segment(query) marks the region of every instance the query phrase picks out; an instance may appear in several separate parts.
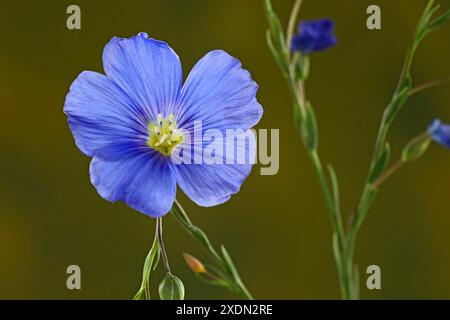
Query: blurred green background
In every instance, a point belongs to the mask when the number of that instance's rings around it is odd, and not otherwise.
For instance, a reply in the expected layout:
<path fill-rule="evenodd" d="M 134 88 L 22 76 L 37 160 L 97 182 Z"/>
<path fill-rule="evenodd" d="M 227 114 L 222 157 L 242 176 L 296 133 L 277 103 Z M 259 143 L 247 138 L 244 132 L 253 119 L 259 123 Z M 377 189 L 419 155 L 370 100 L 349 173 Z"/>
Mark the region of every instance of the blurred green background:
<path fill-rule="evenodd" d="M 276 176 L 261 176 L 257 165 L 239 194 L 223 205 L 212 208 L 197 207 L 184 196 L 178 197 L 196 224 L 204 228 L 216 244 L 225 243 L 231 253 L 245 282 L 256 298 L 267 299 L 333 299 L 339 297 L 338 283 L 331 251 L 331 227 L 314 174 L 293 126 L 290 97 L 285 83 L 265 44 L 266 21 L 261 0 L 191 0 L 67 1 L 2 1 L 0 5 L 0 120 L 0 298 L 51 299 L 129 299 L 140 286 L 142 265 L 153 238 L 155 221 L 120 204 L 110 204 L 100 198 L 90 183 L 88 171 L 89 161 L 76 147 L 62 111 L 65 96 L 72 81 L 83 70 L 102 71 L 101 55 L 103 47 L 113 35 L 128 37 L 144 30 L 154 37 L 168 42 L 181 57 L 185 75 L 197 60 L 209 50 L 221 48 L 239 58 L 260 86 L 258 97 L 266 112 L 258 128 L 280 128 L 280 170 Z M 339 44 L 335 49 L 312 56 L 312 75 L 307 86 L 308 95 L 315 105 L 320 127 L 320 150 L 324 161 L 333 163 L 340 178 L 344 211 L 350 213 L 356 203 L 364 181 L 381 113 L 394 90 L 405 52 L 426 0 L 354 0 L 350 1 L 306 0 L 301 13 L 302 18 L 330 17 L 335 20 Z M 362 299 L 394 298 L 450 298 L 450 204 L 449 200 L 450 152 L 434 145 L 422 160 L 406 167 L 385 185 L 361 231 L 356 256 L 362 275 Z M 395 155 L 408 139 L 421 132 L 435 116 L 450 122 L 450 85 L 446 84 L 413 97 L 401 113 L 392 130 L 391 141 Z M 184 280 L 188 299 L 234 298 L 227 291 L 200 283 L 186 267 L 181 254 L 186 251 L 207 262 L 207 256 L 171 217 L 167 216 L 165 223 L 165 239 L 173 271 Z M 419 49 L 413 70 L 416 83 L 450 75 L 450 29 L 448 25 L 430 35 Z M 366 7 L 376 3 L 382 8 L 382 31 L 370 31 L 365 27 Z M 380 265 L 382 272 L 382 290 L 370 291 L 365 288 L 365 269 L 372 264 Z M 66 267 L 72 264 L 80 265 L 82 272 L 82 290 L 69 291 L 66 287 Z M 82 30 L 71 31 L 66 28 L 66 7 L 78 3 L 82 13 Z M 286 22 L 293 1 L 274 1 L 274 7 Z M 162 274 L 158 272 L 153 281 L 155 288 Z M 447 9 L 450 1 L 441 1 Z"/>

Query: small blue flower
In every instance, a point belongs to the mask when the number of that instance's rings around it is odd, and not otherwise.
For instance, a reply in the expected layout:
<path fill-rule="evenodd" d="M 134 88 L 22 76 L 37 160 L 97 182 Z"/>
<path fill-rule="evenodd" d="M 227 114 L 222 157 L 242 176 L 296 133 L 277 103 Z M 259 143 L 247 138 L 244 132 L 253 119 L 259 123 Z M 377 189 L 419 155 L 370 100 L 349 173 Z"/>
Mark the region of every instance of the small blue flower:
<path fill-rule="evenodd" d="M 428 132 L 434 141 L 441 145 L 445 147 L 450 148 L 450 125 L 441 124 L 443 123 L 439 119 L 435 119 L 432 123 L 428 128 Z"/>
<path fill-rule="evenodd" d="M 72 84 L 64 105 L 64 111 L 77 146 L 85 154 L 93 158 L 90 167 L 91 182 L 103 198 L 111 202 L 122 201 L 132 208 L 152 217 L 164 216 L 173 205 L 178 185 L 188 197 L 201 206 L 212 206 L 223 203 L 239 190 L 252 168 L 252 163 L 230 162 L 223 164 L 193 164 L 175 163 L 171 156 L 175 149 L 183 144 L 195 147 L 195 141 L 185 141 L 186 133 L 192 134 L 196 121 L 201 121 L 203 128 L 224 132 L 228 129 L 247 131 L 260 121 L 262 108 L 256 99 L 257 85 L 251 78 L 250 73 L 242 68 L 239 61 L 222 50 L 210 51 L 194 66 L 183 85 L 182 67 L 177 55 L 168 44 L 148 37 L 147 33 L 142 33 L 128 39 L 115 37 L 105 46 L 103 53 L 103 65 L 106 75 L 89 71 L 83 71 Z M 244 146 L 249 152 L 257 148 L 253 134 Z"/>
<path fill-rule="evenodd" d="M 318 20 L 302 21 L 299 26 L 298 33 L 292 37 L 292 42 L 291 47 L 293 51 L 299 51 L 305 54 L 307 54 L 318 51 L 322 51 L 336 45 L 337 41 L 336 37 L 333 33 L 334 23 L 331 19 L 320 19 Z"/>

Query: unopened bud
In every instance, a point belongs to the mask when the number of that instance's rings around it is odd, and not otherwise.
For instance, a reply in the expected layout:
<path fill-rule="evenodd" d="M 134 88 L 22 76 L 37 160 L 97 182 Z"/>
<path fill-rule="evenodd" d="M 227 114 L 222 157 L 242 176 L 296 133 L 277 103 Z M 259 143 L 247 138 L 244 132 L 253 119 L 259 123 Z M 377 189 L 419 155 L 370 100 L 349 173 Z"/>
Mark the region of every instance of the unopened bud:
<path fill-rule="evenodd" d="M 181 280 L 177 277 L 171 274 L 172 273 L 167 273 L 165 277 L 162 281 L 159 286 L 159 293 L 161 300 L 184 300 L 185 292 L 184 286 Z"/>
<path fill-rule="evenodd" d="M 196 273 L 204 273 L 206 270 L 204 265 L 196 258 L 189 254 L 185 253 L 184 252 L 183 256 L 186 262 L 186 263 L 191 270 Z"/>
<path fill-rule="evenodd" d="M 414 161 L 421 157 L 427 150 L 431 142 L 431 138 L 429 134 L 427 133 L 419 136 L 411 140 L 404 148 L 402 152 L 402 160 L 403 162 L 407 162 Z"/>

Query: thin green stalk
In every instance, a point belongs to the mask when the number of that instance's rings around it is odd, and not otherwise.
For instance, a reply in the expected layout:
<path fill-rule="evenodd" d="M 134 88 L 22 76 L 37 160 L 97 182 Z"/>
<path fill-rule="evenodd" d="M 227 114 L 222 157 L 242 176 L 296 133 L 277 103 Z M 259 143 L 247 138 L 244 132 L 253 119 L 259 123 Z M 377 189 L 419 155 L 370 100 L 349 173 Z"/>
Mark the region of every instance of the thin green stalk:
<path fill-rule="evenodd" d="M 312 150 L 306 147 L 310 160 L 312 163 L 325 199 L 326 206 L 329 213 L 332 226 L 332 228 L 338 237 L 337 252 L 335 249 L 335 260 L 338 270 L 339 282 L 344 299 L 350 299 L 351 291 L 348 277 L 348 273 L 343 271 L 347 269 L 345 256 L 347 249 L 347 243 L 342 219 L 338 205 L 331 194 L 324 172 L 321 160 L 317 150 Z M 300 109 L 300 113 L 302 120 L 305 119 L 305 110 L 306 98 L 304 84 L 302 81 L 298 82 L 294 80 L 293 76 L 291 75 L 288 80 L 290 89 L 293 90 L 292 95 L 297 100 L 297 104 Z M 302 129 L 298 127 L 300 134 Z"/>
<path fill-rule="evenodd" d="M 330 215 L 331 222 L 334 230 L 336 230 L 340 241 L 340 245 L 345 247 L 345 237 L 343 224 L 340 215 L 340 211 L 335 208 L 334 201 L 329 189 L 324 173 L 321 161 L 318 154 L 316 150 L 308 152 L 314 168 L 319 181 L 319 183 L 325 198 L 325 202 Z"/>
<path fill-rule="evenodd" d="M 405 163 L 403 160 L 399 160 L 382 174 L 376 181 L 372 183 L 372 189 L 375 190 L 379 189 L 384 182 L 388 179 L 395 173 L 400 169 L 402 168 Z"/>
<path fill-rule="evenodd" d="M 198 227 L 192 223 L 186 212 L 178 201 L 176 199 L 174 205 L 171 211 L 173 217 L 177 220 L 187 233 L 197 240 L 200 244 L 216 263 L 216 266 L 224 276 L 223 280 L 227 283 L 229 288 L 240 297 L 247 300 L 253 300 L 253 297 L 244 284 L 239 274 L 226 249 L 222 246 L 221 256 L 215 249 L 206 234 Z"/>
<path fill-rule="evenodd" d="M 419 85 L 411 89 L 409 95 L 411 96 L 426 90 L 440 85 L 442 84 L 450 81 L 450 77 L 448 77 L 446 78 L 433 80 Z"/>
<path fill-rule="evenodd" d="M 305 146 L 319 181 L 319 184 L 323 193 L 333 229 L 337 235 L 338 240 L 334 250 L 336 263 L 340 280 L 341 291 L 344 297 L 348 298 L 350 294 L 350 289 L 348 288 L 347 273 L 345 272 L 346 266 L 342 264 L 347 261 L 344 257 L 347 245 L 342 218 L 340 214 L 340 210 L 336 205 L 332 196 L 326 179 L 321 161 L 317 150 L 312 150 Z M 280 66 L 288 65 L 287 74 L 282 71 L 286 78 L 290 92 L 295 102 L 294 105 L 294 112 L 299 119 L 296 123 L 300 136 L 302 133 L 302 127 L 307 116 L 306 111 L 306 100 L 304 82 L 295 80 L 294 63 L 290 51 L 285 54 L 281 48 L 288 47 L 291 40 L 295 24 L 302 1 L 297 0 L 294 5 L 290 17 L 286 34 L 286 45 L 278 47 L 278 53 L 269 36 L 268 43 L 274 55 Z M 270 17 L 275 15 L 269 1 L 266 1 L 266 8 L 270 22 Z M 273 32 L 275 28 L 271 28 L 275 42 L 280 36 Z M 280 62 L 279 59 L 286 60 Z"/>
<path fill-rule="evenodd" d="M 164 268 L 166 273 L 171 273 L 171 271 L 168 258 L 163 239 L 162 220 L 162 218 L 158 218 L 157 221 L 157 236 L 160 250 L 163 262 Z"/>

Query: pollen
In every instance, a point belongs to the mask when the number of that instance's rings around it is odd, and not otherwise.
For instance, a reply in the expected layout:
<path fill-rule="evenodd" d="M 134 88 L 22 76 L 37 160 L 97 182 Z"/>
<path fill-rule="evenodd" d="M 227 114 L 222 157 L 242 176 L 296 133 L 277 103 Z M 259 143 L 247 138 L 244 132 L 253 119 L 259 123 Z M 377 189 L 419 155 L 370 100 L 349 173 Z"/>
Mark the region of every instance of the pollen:
<path fill-rule="evenodd" d="M 149 134 L 149 138 L 147 141 L 148 146 L 158 151 L 165 156 L 169 156 L 172 152 L 175 147 L 183 141 L 183 135 L 181 129 L 178 128 L 173 114 L 171 114 L 165 119 L 162 114 L 159 114 L 155 122 L 149 124 L 148 128 Z"/>

